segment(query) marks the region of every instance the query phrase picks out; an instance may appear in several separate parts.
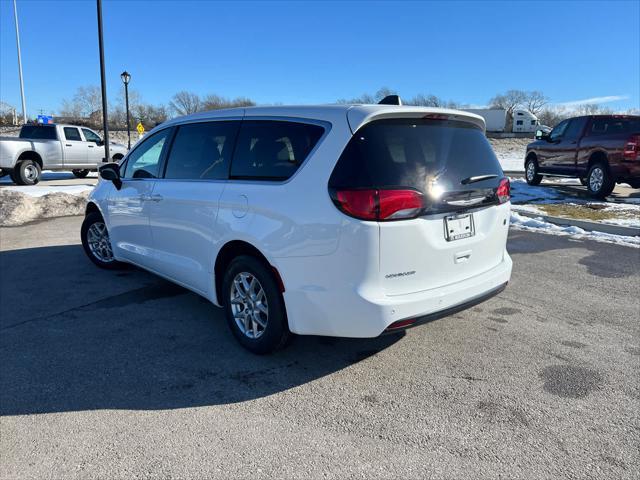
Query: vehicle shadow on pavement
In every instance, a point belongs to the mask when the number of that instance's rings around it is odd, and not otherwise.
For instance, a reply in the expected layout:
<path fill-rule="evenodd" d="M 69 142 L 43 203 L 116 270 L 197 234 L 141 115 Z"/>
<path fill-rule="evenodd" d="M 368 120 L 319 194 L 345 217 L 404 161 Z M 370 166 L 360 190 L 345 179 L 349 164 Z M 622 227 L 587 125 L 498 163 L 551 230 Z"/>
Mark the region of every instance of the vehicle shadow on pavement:
<path fill-rule="evenodd" d="M 100 271 L 87 260 L 79 245 L 71 245 L 0 252 L 0 288 L 0 415 L 13 415 L 105 409 L 169 409 L 233 403 L 260 398 L 310 382 L 360 362 L 397 342 L 403 335 L 397 334 L 371 339 L 340 339 L 321 337 L 298 337 L 284 350 L 269 356 L 255 356 L 237 345 L 225 322 L 222 310 L 189 291 L 134 268 L 122 272 Z"/>
<path fill-rule="evenodd" d="M 593 202 L 598 200 L 590 196 L 588 192 L 587 187 L 579 185 L 574 185 L 559 183 L 553 183 L 550 182 L 543 185 L 545 186 L 552 187 L 562 193 L 563 195 Z M 628 199 L 636 199 L 640 198 L 640 190 L 635 190 L 630 193 L 623 195 L 616 191 L 612 192 L 608 197 L 608 201 L 614 200 L 623 202 Z"/>

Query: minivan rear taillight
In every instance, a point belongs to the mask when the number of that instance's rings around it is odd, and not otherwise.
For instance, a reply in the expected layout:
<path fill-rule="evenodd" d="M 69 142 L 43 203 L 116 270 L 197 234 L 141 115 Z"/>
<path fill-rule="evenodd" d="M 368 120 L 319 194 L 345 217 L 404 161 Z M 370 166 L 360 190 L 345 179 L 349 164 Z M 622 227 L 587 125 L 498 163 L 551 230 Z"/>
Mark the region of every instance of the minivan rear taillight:
<path fill-rule="evenodd" d="M 640 160 L 640 135 L 635 134 L 637 135 L 633 135 L 628 139 L 624 148 L 623 155 L 624 160 Z"/>
<path fill-rule="evenodd" d="M 503 178 L 500 183 L 496 191 L 497 196 L 500 204 L 505 203 L 510 200 L 510 182 L 508 178 Z"/>
<path fill-rule="evenodd" d="M 386 221 L 416 218 L 424 208 L 423 194 L 416 190 L 410 189 L 334 189 L 332 193 L 332 198 L 335 204 L 340 210 L 348 215 L 363 220 Z"/>

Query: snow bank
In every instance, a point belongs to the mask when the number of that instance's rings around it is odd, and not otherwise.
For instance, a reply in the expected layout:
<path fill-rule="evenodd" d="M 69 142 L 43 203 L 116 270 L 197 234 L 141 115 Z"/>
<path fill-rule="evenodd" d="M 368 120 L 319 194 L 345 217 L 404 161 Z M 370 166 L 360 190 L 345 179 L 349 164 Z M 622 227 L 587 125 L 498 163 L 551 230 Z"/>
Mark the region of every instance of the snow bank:
<path fill-rule="evenodd" d="M 590 232 L 575 226 L 559 226 L 545 221 L 541 218 L 532 218 L 521 215 L 516 212 L 511 212 L 510 227 L 519 230 L 524 230 L 557 235 L 570 236 L 574 238 L 592 240 L 608 243 L 613 243 L 638 248 L 640 248 L 640 237 L 625 236 L 617 235 L 594 231 Z"/>
<path fill-rule="evenodd" d="M 58 186 L 50 185 L 38 185 L 34 186 L 9 186 L 2 188 L 2 191 L 8 191 L 17 192 L 32 197 L 40 197 L 54 193 L 64 193 L 72 195 L 77 195 L 92 191 L 95 186 L 89 185 L 62 185 Z"/>
<path fill-rule="evenodd" d="M 531 138 L 489 138 L 489 141 L 504 171 L 524 172 L 524 159 L 527 145 L 533 141 Z"/>
<path fill-rule="evenodd" d="M 0 189 L 0 226 L 16 226 L 37 220 L 49 218 L 83 214 L 91 187 L 72 194 L 58 191 L 46 193 L 42 195 L 33 195 L 7 188 Z M 32 189 L 38 187 L 26 187 Z"/>

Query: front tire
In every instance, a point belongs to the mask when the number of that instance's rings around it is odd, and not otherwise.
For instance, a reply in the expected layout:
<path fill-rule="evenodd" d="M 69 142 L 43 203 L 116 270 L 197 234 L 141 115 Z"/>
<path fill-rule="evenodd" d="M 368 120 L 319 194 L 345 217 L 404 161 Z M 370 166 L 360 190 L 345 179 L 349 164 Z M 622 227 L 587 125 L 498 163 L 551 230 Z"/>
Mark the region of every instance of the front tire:
<path fill-rule="evenodd" d="M 88 176 L 89 172 L 89 170 L 87 169 L 75 169 L 71 171 L 76 178 L 84 178 Z"/>
<path fill-rule="evenodd" d="M 41 169 L 38 163 L 29 159 L 19 161 L 15 167 L 11 177 L 14 182 L 19 185 L 35 185 L 40 181 L 41 175 Z"/>
<path fill-rule="evenodd" d="M 109 269 L 116 269 L 121 268 L 123 264 L 115 260 L 107 228 L 103 218 L 98 212 L 92 212 L 86 216 L 81 228 L 81 238 L 83 247 L 86 254 L 92 262 L 100 268 Z"/>
<path fill-rule="evenodd" d="M 525 163 L 525 178 L 527 183 L 532 186 L 536 186 L 540 184 L 543 178 L 543 176 L 538 173 L 538 165 L 536 160 L 530 157 Z"/>
<path fill-rule="evenodd" d="M 599 199 L 603 199 L 610 195 L 615 186 L 615 183 L 610 172 L 607 164 L 602 162 L 596 162 L 590 168 L 587 177 L 587 188 L 591 196 Z"/>
<path fill-rule="evenodd" d="M 283 297 L 271 269 L 261 261 L 252 256 L 239 256 L 234 259 L 228 267 L 224 277 L 221 291 L 224 298 L 220 300 L 224 305 L 227 322 L 234 336 L 243 347 L 256 354 L 266 354 L 282 348 L 287 342 L 290 336 Z"/>

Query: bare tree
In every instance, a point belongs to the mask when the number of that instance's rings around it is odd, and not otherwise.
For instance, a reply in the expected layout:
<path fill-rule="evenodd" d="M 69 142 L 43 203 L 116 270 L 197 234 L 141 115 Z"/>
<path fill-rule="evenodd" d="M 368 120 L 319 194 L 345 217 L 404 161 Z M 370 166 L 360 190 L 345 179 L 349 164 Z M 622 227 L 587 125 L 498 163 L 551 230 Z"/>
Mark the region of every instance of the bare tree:
<path fill-rule="evenodd" d="M 178 115 L 186 115 L 198 112 L 202 109 L 202 102 L 199 96 L 194 93 L 186 91 L 181 91 L 174 95 L 169 103 L 170 108 Z"/>
<path fill-rule="evenodd" d="M 580 104 L 575 110 L 575 115 L 587 115 L 608 114 L 612 114 L 613 110 L 607 107 L 603 107 L 597 104 Z"/>
<path fill-rule="evenodd" d="M 389 88 L 390 87 L 382 86 L 376 93 L 374 97 L 375 101 L 375 103 L 377 103 L 386 97 L 390 95 L 397 95 L 396 91 Z"/>
<path fill-rule="evenodd" d="M 365 93 L 357 97 L 349 99 L 338 99 L 336 103 L 343 104 L 373 104 L 377 103 L 374 96 L 370 94 Z"/>
<path fill-rule="evenodd" d="M 503 94 L 498 94 L 490 100 L 490 104 L 491 108 L 497 108 L 506 110 L 509 115 L 512 115 L 516 108 L 524 105 L 527 97 L 526 93 L 520 90 L 510 90 Z"/>
<path fill-rule="evenodd" d="M 16 108 L 6 102 L 0 101 L 0 125 L 16 125 Z"/>
<path fill-rule="evenodd" d="M 436 96 L 432 94 L 429 95 L 419 94 L 407 101 L 406 105 L 425 106 L 429 107 L 450 108 L 460 108 L 460 105 L 456 102 L 451 100 L 447 101 Z"/>
<path fill-rule="evenodd" d="M 230 99 L 214 94 L 210 94 L 205 97 L 202 101 L 202 110 L 214 110 L 226 108 L 242 107 L 247 106 L 254 106 L 256 102 L 246 97 L 238 97 L 234 99 Z"/>
<path fill-rule="evenodd" d="M 537 115 L 548 102 L 548 98 L 540 91 L 531 91 L 526 93 L 524 103 L 528 111 L 534 115 L 538 116 Z"/>
<path fill-rule="evenodd" d="M 61 115 L 76 123 L 93 125 L 95 119 L 99 119 L 102 114 L 102 107 L 101 92 L 98 86 L 91 85 L 78 88 L 72 99 L 64 99 L 60 111 Z"/>
<path fill-rule="evenodd" d="M 508 90 L 506 93 L 497 95 L 490 100 L 490 108 L 506 110 L 507 114 L 507 126 L 506 124 L 507 131 L 511 131 L 513 124 L 513 115 L 516 108 L 523 106 L 526 100 L 526 93 L 520 90 Z"/>
<path fill-rule="evenodd" d="M 407 104 L 412 105 L 418 106 L 435 107 L 442 107 L 446 106 L 446 102 L 438 97 L 434 95 L 430 94 L 431 95 L 418 94 L 409 100 Z"/>

